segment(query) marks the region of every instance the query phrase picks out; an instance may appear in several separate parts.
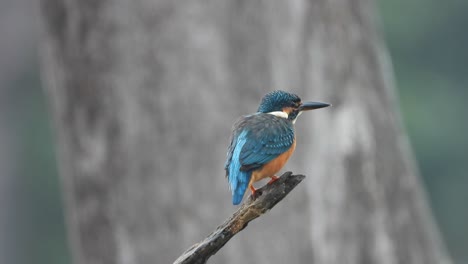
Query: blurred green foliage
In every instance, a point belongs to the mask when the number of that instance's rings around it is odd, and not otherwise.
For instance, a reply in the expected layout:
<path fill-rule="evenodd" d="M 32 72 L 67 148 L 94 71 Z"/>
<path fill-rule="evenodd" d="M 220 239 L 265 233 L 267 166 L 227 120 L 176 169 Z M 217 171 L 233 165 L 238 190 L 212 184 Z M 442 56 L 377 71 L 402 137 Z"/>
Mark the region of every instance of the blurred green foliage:
<path fill-rule="evenodd" d="M 415 0 L 411 1 L 399 0 L 386 1 L 380 0 L 381 17 L 387 44 L 391 54 L 400 95 L 403 118 L 427 189 L 434 213 L 450 252 L 456 263 L 468 263 L 468 205 L 468 134 L 468 96 L 468 15 L 468 1 L 458 0 L 439 1 L 431 0 Z"/>
<path fill-rule="evenodd" d="M 55 148 L 47 106 L 41 87 L 37 62 L 33 61 L 19 78 L 12 83 L 12 87 L 17 87 L 12 91 L 11 98 L 15 104 L 14 123 L 12 124 L 17 132 L 20 160 L 21 165 L 17 170 L 17 174 L 21 175 L 21 179 L 17 184 L 16 188 L 21 191 L 21 195 L 17 195 L 18 200 L 16 201 L 19 217 L 15 219 L 19 242 L 28 254 L 18 252 L 17 263 L 35 263 L 62 264 L 71 263 L 66 242 L 60 189 L 56 163 Z"/>
<path fill-rule="evenodd" d="M 468 1 L 402 0 L 385 1 L 381 0 L 379 4 L 383 29 L 393 62 L 401 100 L 403 117 L 414 149 L 436 218 L 451 254 L 458 263 L 468 263 L 468 208 L 465 204 L 468 200 L 468 125 L 466 114 L 468 114 L 468 33 Z M 21 103 L 16 108 L 22 111 L 15 113 L 15 119 L 19 120 L 15 128 L 19 134 L 23 167 L 18 172 L 22 177 L 19 188 L 25 193 L 18 202 L 22 219 L 16 224 L 19 228 L 18 234 L 28 254 L 24 254 L 22 263 L 36 263 L 61 264 L 72 263 L 66 243 L 54 149 L 50 124 L 47 117 L 46 101 L 40 87 L 37 66 L 33 64 L 10 86 L 15 88 L 13 101 Z"/>

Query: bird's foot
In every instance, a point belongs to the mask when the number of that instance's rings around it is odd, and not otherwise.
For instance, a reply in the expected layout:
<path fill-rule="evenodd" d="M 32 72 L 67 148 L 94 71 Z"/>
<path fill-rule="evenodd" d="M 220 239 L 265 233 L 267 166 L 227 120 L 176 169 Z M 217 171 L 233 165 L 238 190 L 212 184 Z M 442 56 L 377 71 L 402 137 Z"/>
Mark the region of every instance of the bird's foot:
<path fill-rule="evenodd" d="M 254 201 L 258 196 L 262 195 L 261 194 L 261 191 L 259 191 L 252 186 L 254 185 L 250 185 L 249 188 L 250 189 L 252 193 L 251 195 Z"/>
<path fill-rule="evenodd" d="M 270 177 L 272 179 L 266 184 L 271 184 L 278 180 L 280 178 L 274 175 Z"/>

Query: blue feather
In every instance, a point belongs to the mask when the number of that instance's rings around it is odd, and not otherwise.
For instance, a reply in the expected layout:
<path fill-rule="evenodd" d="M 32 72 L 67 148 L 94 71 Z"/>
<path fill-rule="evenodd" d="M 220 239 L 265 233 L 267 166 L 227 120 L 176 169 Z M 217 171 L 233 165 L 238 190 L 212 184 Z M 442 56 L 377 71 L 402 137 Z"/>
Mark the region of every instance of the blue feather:
<path fill-rule="evenodd" d="M 251 177 L 252 172 L 240 171 L 241 165 L 239 157 L 242 149 L 247 140 L 247 131 L 245 130 L 238 135 L 232 156 L 231 162 L 228 166 L 229 171 L 228 173 L 229 177 L 228 178 L 230 186 L 232 193 L 232 201 L 234 205 L 238 205 L 241 202 Z"/>
<path fill-rule="evenodd" d="M 277 173 L 271 169 L 279 169 L 274 165 L 284 165 L 284 159 L 279 161 L 283 163 L 272 164 L 272 167 L 266 167 L 269 170 L 261 171 L 268 164 L 293 147 L 295 139 L 294 123 L 301 111 L 316 109 L 328 106 L 328 104 L 314 102 L 302 103 L 300 98 L 296 95 L 288 92 L 278 90 L 270 92 L 263 97 L 256 113 L 244 116 L 237 120 L 233 127 L 230 143 L 228 147 L 227 158 L 225 164 L 226 175 L 232 192 L 232 200 L 235 205 L 240 203 L 249 184 L 253 173 L 256 181 L 266 177 L 271 177 L 270 173 Z M 257 171 L 259 171 L 259 175 L 257 180 Z"/>
<path fill-rule="evenodd" d="M 254 114 L 242 117 L 234 126 L 233 134 L 231 138 L 231 143 L 228 149 L 227 158 L 225 165 L 226 173 L 232 193 L 233 204 L 237 205 L 241 202 L 253 172 L 280 155 L 286 151 L 292 146 L 294 139 L 294 128 L 291 121 L 273 115 L 261 113 Z"/>
<path fill-rule="evenodd" d="M 289 149 L 292 145 L 294 140 L 294 128 L 291 122 L 285 119 L 268 114 L 259 113 L 248 118 L 246 118 L 242 127 L 249 130 L 250 132 L 247 137 L 247 141 L 244 146 L 240 155 L 241 166 L 242 164 L 241 170 L 249 170 L 256 169 L 261 167 Z"/>

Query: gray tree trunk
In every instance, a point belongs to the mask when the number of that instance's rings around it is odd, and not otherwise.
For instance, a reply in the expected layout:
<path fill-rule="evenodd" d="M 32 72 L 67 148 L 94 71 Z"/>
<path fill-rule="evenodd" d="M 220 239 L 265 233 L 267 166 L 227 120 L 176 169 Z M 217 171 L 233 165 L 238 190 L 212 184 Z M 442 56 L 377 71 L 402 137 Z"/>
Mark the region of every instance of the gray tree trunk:
<path fill-rule="evenodd" d="M 187 248 L 210 232 L 235 209 L 231 204 L 223 167 L 232 122 L 240 115 L 255 111 L 261 95 L 272 89 L 285 89 L 298 93 L 305 99 L 330 101 L 334 108 L 303 115 L 298 123 L 299 142 L 297 152 L 285 169 L 310 176 L 306 180 L 308 188 L 300 188 L 268 215 L 250 225 L 213 258 L 212 263 L 442 263 L 449 262 L 433 224 L 400 126 L 390 74 L 372 16 L 374 2 L 365 0 L 347 1 L 317 0 L 234 1 L 110 0 L 105 1 L 61 0 L 42 0 L 45 42 L 43 56 L 44 75 L 56 123 L 59 151 L 59 160 L 66 201 L 70 241 L 75 263 L 171 263 Z M 288 223 L 288 229 L 278 229 Z"/>

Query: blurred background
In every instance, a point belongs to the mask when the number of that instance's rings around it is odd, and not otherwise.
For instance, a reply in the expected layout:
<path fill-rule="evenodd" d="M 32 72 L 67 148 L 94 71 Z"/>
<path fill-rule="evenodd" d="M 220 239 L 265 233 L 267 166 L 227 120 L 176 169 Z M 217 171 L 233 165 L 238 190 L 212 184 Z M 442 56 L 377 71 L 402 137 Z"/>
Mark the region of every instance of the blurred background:
<path fill-rule="evenodd" d="M 400 98 L 402 115 L 406 126 L 435 217 L 450 252 L 456 264 L 468 263 L 468 116 L 468 55 L 468 15 L 468 1 L 456 0 L 441 1 L 427 0 L 415 0 L 411 1 L 397 0 L 389 1 L 379 0 L 379 8 L 382 30 L 393 61 L 395 76 Z M 28 0 L 1 0 L 0 5 L 0 219 L 0 263 L 72 263 L 66 242 L 59 180 L 56 165 L 53 135 L 47 109 L 47 99 L 41 86 L 39 67 L 40 27 L 39 13 L 36 1 Z"/>

